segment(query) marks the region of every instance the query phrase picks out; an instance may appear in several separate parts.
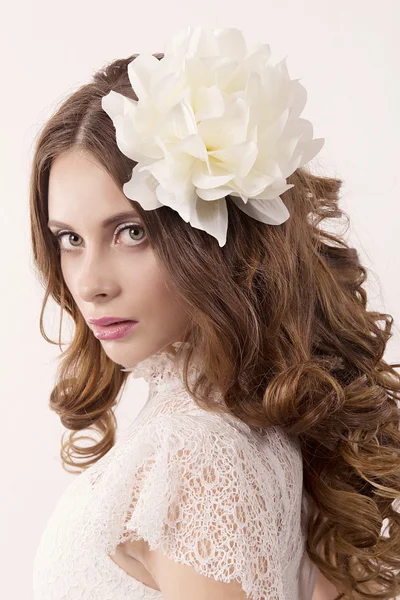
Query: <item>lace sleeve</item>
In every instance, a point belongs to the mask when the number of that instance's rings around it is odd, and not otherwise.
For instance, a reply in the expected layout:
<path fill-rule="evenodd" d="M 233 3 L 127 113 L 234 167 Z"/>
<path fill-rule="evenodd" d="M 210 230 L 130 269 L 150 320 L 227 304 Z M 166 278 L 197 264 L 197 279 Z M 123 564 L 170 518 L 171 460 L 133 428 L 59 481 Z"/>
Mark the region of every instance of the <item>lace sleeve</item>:
<path fill-rule="evenodd" d="M 281 484 L 270 462 L 262 463 L 247 439 L 231 426 L 209 414 L 200 416 L 167 414 L 157 419 L 157 423 L 145 424 L 134 439 L 135 449 L 140 448 L 141 457 L 138 461 L 137 449 L 131 456 L 132 477 L 129 492 L 129 504 L 123 512 L 124 531 L 114 542 L 143 539 L 147 541 L 151 550 L 158 548 L 172 560 L 194 567 L 200 574 L 225 582 L 238 580 L 248 597 L 254 600 L 269 598 L 279 600 L 284 598 L 279 540 L 282 515 L 279 511 L 279 488 Z"/>

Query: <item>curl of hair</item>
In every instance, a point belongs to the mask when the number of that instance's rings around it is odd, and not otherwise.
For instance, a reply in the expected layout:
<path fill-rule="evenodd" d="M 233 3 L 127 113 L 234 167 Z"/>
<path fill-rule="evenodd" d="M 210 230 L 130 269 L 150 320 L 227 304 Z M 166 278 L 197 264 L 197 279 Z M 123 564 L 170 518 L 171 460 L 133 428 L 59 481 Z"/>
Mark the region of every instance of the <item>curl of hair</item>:
<path fill-rule="evenodd" d="M 212 402 L 212 389 L 218 389 L 224 400 L 223 408 L 255 429 L 278 425 L 300 438 L 303 458 L 304 489 L 310 503 L 306 551 L 319 569 L 341 592 L 337 599 L 395 598 L 400 589 L 400 514 L 395 501 L 400 499 L 400 377 L 395 369 L 400 364 L 388 364 L 383 357 L 393 323 L 391 315 L 368 311 L 364 284 L 368 271 L 359 262 L 358 253 L 339 236 L 319 226 L 324 219 L 350 219 L 338 206 L 341 179 L 314 175 L 306 167 L 297 169 L 287 180 L 295 186 L 282 194 L 291 216 L 280 226 L 269 226 L 248 217 L 227 198 L 229 225 L 226 245 L 220 249 L 215 239 L 184 222 L 169 206 L 145 212 L 138 203 L 129 200 L 140 214 L 155 253 L 165 265 L 171 284 L 187 307 L 192 325 L 183 341 L 191 343 L 184 370 L 186 388 L 203 410 L 222 410 Z M 47 227 L 49 174 L 53 160 L 64 151 L 78 150 L 93 156 L 107 171 L 121 189 L 136 163 L 121 153 L 116 144 L 113 122 L 101 107 L 101 98 L 111 90 L 137 100 L 127 75 L 127 66 L 137 55 L 111 63 L 94 75 L 93 80 L 68 97 L 44 126 L 36 142 L 30 182 L 31 237 L 35 268 L 45 291 L 40 320 L 40 332 L 48 342 L 55 344 L 44 332 L 43 315 L 49 295 L 71 316 L 76 326 L 73 341 L 61 355 L 62 360 L 50 398 L 50 408 L 58 414 L 63 425 L 72 432 L 61 448 L 63 467 L 86 468 L 103 456 L 115 443 L 116 422 L 113 410 L 129 374 L 109 359 L 78 310 L 62 276 L 58 248 Z M 101 440 L 80 448 L 78 433 L 84 429 L 101 433 Z M 195 360 L 203 368 L 191 390 L 187 376 L 190 361 Z M 61 322 L 58 341 L 61 351 Z M 78 463 L 73 456 L 86 458 Z"/>

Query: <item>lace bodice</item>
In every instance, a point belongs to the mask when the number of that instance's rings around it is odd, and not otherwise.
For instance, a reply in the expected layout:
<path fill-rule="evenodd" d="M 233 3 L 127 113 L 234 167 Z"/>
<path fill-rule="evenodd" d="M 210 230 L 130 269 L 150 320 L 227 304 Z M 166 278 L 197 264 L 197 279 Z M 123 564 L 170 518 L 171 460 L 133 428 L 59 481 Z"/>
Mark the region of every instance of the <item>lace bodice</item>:
<path fill-rule="evenodd" d="M 317 572 L 305 551 L 306 504 L 302 491 L 302 457 L 297 441 L 276 426 L 256 432 L 234 416 L 208 412 L 199 408 L 185 390 L 181 377 L 181 367 L 164 351 L 146 359 L 129 370 L 134 378 L 143 377 L 149 385 L 148 399 L 123 440 L 116 443 L 108 453 L 74 480 L 61 497 L 42 535 L 35 557 L 33 575 L 34 600 L 162 600 L 162 593 L 135 580 L 111 559 L 118 544 L 127 540 L 147 540 L 151 550 L 160 547 L 169 558 L 192 567 L 205 576 L 227 582 L 238 579 L 250 600 L 311 600 Z"/>

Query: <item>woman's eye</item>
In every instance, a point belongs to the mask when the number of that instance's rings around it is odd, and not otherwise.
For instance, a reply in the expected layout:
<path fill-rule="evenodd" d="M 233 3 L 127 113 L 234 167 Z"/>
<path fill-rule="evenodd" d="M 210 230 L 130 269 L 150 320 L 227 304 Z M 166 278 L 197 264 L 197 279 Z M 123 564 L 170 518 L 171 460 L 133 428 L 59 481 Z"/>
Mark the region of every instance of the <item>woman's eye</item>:
<path fill-rule="evenodd" d="M 141 235 L 137 233 L 141 231 L 144 235 L 145 232 L 144 227 L 139 224 L 135 223 L 131 223 L 133 224 L 124 225 L 122 226 L 117 228 L 115 234 L 116 235 L 124 231 L 129 231 L 129 234 L 125 236 L 131 240 L 138 242 L 138 243 L 132 245 L 137 245 L 142 241 L 143 237 L 140 240 L 134 239 L 133 234 L 131 237 L 130 231 L 135 231 L 134 235 Z"/>
<path fill-rule="evenodd" d="M 132 247 L 139 245 L 143 240 L 141 239 L 135 240 L 133 236 L 140 235 L 140 231 L 144 234 L 144 227 L 136 223 L 134 223 L 121 226 L 117 227 L 113 235 L 116 236 L 124 231 L 133 231 L 134 233 L 131 237 L 130 233 L 124 237 L 129 237 L 131 241 L 136 241 L 136 244 L 131 244 Z M 55 235 L 57 239 L 61 252 L 72 252 L 71 247 L 66 247 L 61 244 L 61 240 L 66 236 L 68 236 L 71 243 L 72 247 L 79 248 L 79 244 L 75 245 L 72 243 L 71 238 L 75 237 L 75 239 L 81 237 L 71 231 L 62 230 L 56 233 Z"/>

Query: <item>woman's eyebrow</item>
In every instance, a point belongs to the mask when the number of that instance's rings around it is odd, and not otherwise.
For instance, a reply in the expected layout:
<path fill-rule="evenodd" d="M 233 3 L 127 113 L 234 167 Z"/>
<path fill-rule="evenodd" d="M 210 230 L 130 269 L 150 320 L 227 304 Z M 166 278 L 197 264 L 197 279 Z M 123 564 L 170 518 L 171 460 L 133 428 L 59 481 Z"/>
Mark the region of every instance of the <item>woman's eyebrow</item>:
<path fill-rule="evenodd" d="M 138 218 L 137 212 L 133 210 L 127 211 L 116 214 L 106 219 L 102 223 L 102 227 L 105 228 L 117 221 L 125 219 L 134 218 Z M 73 229 L 70 225 L 56 220 L 49 220 L 48 227 L 55 226 L 68 228 Z"/>

